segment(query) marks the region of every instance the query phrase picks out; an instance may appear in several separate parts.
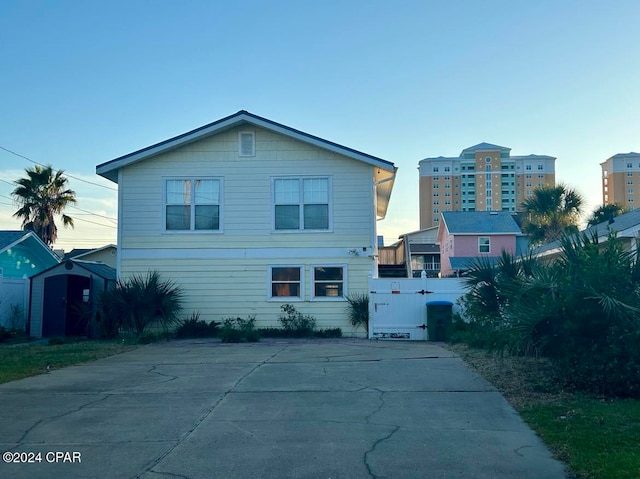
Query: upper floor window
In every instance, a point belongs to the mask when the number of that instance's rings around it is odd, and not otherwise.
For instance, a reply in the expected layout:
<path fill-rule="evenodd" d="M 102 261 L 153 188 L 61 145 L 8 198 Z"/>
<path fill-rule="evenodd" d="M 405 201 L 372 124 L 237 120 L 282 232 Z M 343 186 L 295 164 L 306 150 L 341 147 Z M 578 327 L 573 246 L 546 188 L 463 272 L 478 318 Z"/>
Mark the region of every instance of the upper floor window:
<path fill-rule="evenodd" d="M 632 168 L 632 163 L 627 163 L 626 166 L 628 168 Z"/>
<path fill-rule="evenodd" d="M 330 230 L 330 182 L 328 177 L 318 177 L 316 178 L 275 178 L 273 182 L 274 214 L 274 226 L 276 230 Z"/>
<path fill-rule="evenodd" d="M 542 164 L 538 164 L 537 167 L 538 170 L 542 170 L 544 169 L 544 165 Z"/>
<path fill-rule="evenodd" d="M 439 172 L 439 168 L 438 166 L 434 166 L 433 168 L 433 172 Z"/>
<path fill-rule="evenodd" d="M 444 169 L 445 172 L 450 172 L 450 168 L 449 166 L 445 166 Z"/>
<path fill-rule="evenodd" d="M 628 171 L 627 174 L 628 177 L 632 177 L 633 176 L 633 172 L 632 171 Z"/>
<path fill-rule="evenodd" d="M 165 180 L 165 230 L 170 231 L 191 231 L 195 230 L 214 231 L 220 230 L 221 178 L 181 178 Z"/>
<path fill-rule="evenodd" d="M 525 168 L 526 170 L 530 170 L 532 169 L 531 165 L 526 165 Z"/>
<path fill-rule="evenodd" d="M 481 253 L 490 253 L 490 237 L 479 237 L 478 240 L 478 252 Z"/>

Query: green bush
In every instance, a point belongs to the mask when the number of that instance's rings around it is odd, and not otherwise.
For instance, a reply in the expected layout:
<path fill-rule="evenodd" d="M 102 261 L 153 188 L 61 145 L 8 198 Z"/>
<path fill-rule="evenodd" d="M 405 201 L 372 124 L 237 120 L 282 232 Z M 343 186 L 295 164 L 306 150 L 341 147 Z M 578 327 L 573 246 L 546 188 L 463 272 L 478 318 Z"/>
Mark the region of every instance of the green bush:
<path fill-rule="evenodd" d="M 222 327 L 219 334 L 221 341 L 227 343 L 252 342 L 258 342 L 260 339 L 260 333 L 255 327 L 255 315 L 250 315 L 246 320 L 240 317 L 234 318 L 227 318 L 223 320 Z"/>
<path fill-rule="evenodd" d="M 179 315 L 182 308 L 183 292 L 181 288 L 172 281 L 163 279 L 157 271 L 150 271 L 145 275 L 137 274 L 117 282 L 115 287 L 104 292 L 100 302 L 99 314 L 96 319 L 98 331 L 101 337 L 109 338 L 114 337 L 121 328 L 125 329 L 134 333 L 138 336 L 142 336 L 150 326 L 159 326 L 166 330 L 175 325 L 179 322 Z"/>
<path fill-rule="evenodd" d="M 212 321 L 208 323 L 200 319 L 199 313 L 193 312 L 191 316 L 181 322 L 180 326 L 176 329 L 175 334 L 176 338 L 196 338 L 217 337 L 220 331 L 219 323 Z"/>
<path fill-rule="evenodd" d="M 502 349 L 518 354 L 544 355 L 554 363 L 558 376 L 565 386 L 595 392 L 599 394 L 640 398 L 640 317 L 640 265 L 637 254 L 626 252 L 620 242 L 612 233 L 605 244 L 600 244 L 597 238 L 584 235 L 565 237 L 561 240 L 562 254 L 555 263 L 548 264 L 530 257 L 518 263 L 505 254 L 497 265 L 476 264 L 467 277 L 471 290 L 462 300 L 464 314 L 470 321 L 459 331 L 470 345 Z"/>
<path fill-rule="evenodd" d="M 369 314 L 369 296 L 365 293 L 350 293 L 346 298 L 349 305 L 348 312 L 348 316 L 351 323 L 355 328 L 362 327 L 368 332 Z"/>
<path fill-rule="evenodd" d="M 287 330 L 283 328 L 262 328 L 258 330 L 261 338 L 299 338 L 303 337 L 308 338 L 338 338 L 342 337 L 342 330 L 339 328 L 316 330 L 312 331 L 308 336 L 300 336 L 300 332 L 293 330 Z"/>
<path fill-rule="evenodd" d="M 304 315 L 296 310 L 294 306 L 290 304 L 283 304 L 280 309 L 284 314 L 280 315 L 279 320 L 284 330 L 285 330 L 292 335 L 289 337 L 311 337 L 315 328 L 316 321 L 314 317 L 310 315 Z"/>

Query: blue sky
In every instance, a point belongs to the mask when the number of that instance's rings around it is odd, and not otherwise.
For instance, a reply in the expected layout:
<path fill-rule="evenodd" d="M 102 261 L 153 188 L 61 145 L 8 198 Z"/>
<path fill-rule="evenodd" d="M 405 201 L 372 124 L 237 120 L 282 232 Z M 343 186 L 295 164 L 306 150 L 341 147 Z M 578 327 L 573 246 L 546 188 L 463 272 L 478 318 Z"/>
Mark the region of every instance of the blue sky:
<path fill-rule="evenodd" d="M 464 148 L 484 141 L 510 147 L 513 155 L 542 154 L 556 156 L 556 177 L 579 190 L 586 197 L 588 212 L 601 203 L 599 163 L 619 152 L 640 151 L 640 1 L 581 1 L 268 1 L 45 1 L 1 0 L 0 5 L 0 146 L 39 163 L 50 163 L 73 176 L 71 186 L 78 194 L 78 208 L 67 212 L 77 220 L 75 230 L 60 229 L 57 248 L 97 246 L 115 242 L 116 195 L 113 184 L 95 175 L 96 165 L 244 109 L 295 128 L 394 162 L 400 168 L 387 218 L 378 225 L 387 242 L 418 228 L 418 161 L 426 156 L 456 156 Z M 0 229 L 19 229 L 10 197 L 11 184 L 32 163 L 0 148 Z"/>

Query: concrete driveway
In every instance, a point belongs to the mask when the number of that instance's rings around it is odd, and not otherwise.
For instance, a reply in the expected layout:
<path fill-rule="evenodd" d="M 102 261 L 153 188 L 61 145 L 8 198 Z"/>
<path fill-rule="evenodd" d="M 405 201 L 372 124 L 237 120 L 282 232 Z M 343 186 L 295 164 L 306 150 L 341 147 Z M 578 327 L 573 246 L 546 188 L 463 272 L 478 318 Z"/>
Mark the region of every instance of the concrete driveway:
<path fill-rule="evenodd" d="M 150 345 L 124 354 L 0 386 L 0 450 L 27 453 L 2 457 L 22 461 L 32 459 L 33 463 L 0 463 L 0 477 L 23 478 L 271 478 L 565 478 L 563 468 L 493 387 L 467 368 L 458 356 L 431 343 L 371 342 L 365 340 L 269 341 L 246 345 L 225 345 L 205 339 Z"/>

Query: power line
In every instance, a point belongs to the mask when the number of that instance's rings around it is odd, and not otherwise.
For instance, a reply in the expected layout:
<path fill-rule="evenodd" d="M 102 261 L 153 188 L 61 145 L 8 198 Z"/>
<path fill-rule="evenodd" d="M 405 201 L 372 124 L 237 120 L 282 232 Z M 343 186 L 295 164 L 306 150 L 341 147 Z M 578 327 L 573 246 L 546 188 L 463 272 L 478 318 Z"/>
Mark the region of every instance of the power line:
<path fill-rule="evenodd" d="M 30 162 L 40 166 L 47 167 L 47 165 L 37 162 L 23 155 L 19 154 L 0 145 L 0 149 L 5 151 L 16 156 L 24 159 Z M 117 189 L 113 188 L 93 182 L 76 177 L 69 174 L 65 173 L 67 177 L 75 179 L 82 182 L 103 188 L 113 191 L 118 191 Z M 55 171 L 59 171 L 61 170 L 56 170 L 52 168 Z"/>
<path fill-rule="evenodd" d="M 76 206 L 69 204 L 68 207 L 76 209 L 95 216 L 107 219 L 114 222 L 117 222 L 117 219 L 89 211 Z M 0 179 L 0 183 L 1 182 L 8 184 L 12 186 L 16 186 L 14 184 L 2 179 Z M 5 195 L 0 195 L 1 196 L 7 198 L 9 197 L 3 196 Z"/>

